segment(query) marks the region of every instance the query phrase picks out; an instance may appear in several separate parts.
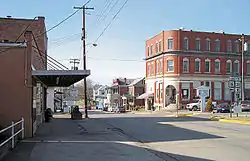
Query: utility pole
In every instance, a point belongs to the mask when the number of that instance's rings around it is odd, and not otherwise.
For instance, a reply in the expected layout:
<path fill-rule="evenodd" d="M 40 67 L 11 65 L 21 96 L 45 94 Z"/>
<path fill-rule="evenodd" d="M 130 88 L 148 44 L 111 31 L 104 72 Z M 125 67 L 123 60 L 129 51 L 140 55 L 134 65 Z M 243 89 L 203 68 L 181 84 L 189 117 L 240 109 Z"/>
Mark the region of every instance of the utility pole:
<path fill-rule="evenodd" d="M 73 64 L 72 70 L 78 70 L 78 67 L 75 65 L 80 63 L 80 59 L 70 59 L 70 64 Z"/>
<path fill-rule="evenodd" d="M 95 8 L 88 8 L 84 5 L 85 6 L 78 7 L 74 7 L 74 9 L 81 9 L 83 11 L 82 14 L 82 24 L 83 22 L 82 26 L 83 25 L 82 29 L 82 33 L 83 49 L 83 70 L 86 70 L 86 50 L 85 39 L 86 41 L 85 37 L 86 33 L 85 16 L 85 10 L 92 10 Z M 84 96 L 85 112 L 85 118 L 88 118 L 87 102 L 87 80 L 85 76 L 84 81 Z"/>

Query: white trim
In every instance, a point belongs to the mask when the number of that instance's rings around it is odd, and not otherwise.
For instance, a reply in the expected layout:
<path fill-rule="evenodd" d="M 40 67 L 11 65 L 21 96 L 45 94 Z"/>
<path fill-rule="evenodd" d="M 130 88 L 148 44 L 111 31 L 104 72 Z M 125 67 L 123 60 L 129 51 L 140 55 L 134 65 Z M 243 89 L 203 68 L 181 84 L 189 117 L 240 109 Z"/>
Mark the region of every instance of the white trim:
<path fill-rule="evenodd" d="M 206 57 L 205 62 L 211 62 L 211 61 L 208 57 L 207 59 Z"/>
<path fill-rule="evenodd" d="M 239 63 L 239 60 L 235 60 L 234 63 Z"/>
<path fill-rule="evenodd" d="M 216 59 L 215 62 L 220 62 L 220 59 Z"/>
<path fill-rule="evenodd" d="M 205 40 L 210 41 L 210 38 L 206 38 Z"/>
<path fill-rule="evenodd" d="M 232 63 L 232 61 L 230 60 L 225 61 L 228 63 Z"/>
<path fill-rule="evenodd" d="M 201 40 L 198 36 L 196 39 L 197 40 Z"/>
<path fill-rule="evenodd" d="M 0 43 L 0 47 L 18 47 L 22 48 L 23 47 L 27 47 L 27 43 L 26 42 L 24 43 Z"/>

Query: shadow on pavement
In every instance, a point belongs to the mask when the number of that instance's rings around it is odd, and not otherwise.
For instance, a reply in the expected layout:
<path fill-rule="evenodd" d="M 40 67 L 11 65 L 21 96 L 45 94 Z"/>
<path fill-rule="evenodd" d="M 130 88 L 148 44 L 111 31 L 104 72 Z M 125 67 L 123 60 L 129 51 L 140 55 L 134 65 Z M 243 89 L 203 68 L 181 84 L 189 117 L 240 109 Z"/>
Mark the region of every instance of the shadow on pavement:
<path fill-rule="evenodd" d="M 161 160 L 170 160 L 204 161 L 208 161 L 210 160 L 175 154 L 170 154 L 158 151 L 147 146 L 145 143 L 156 142 L 191 140 L 212 139 L 222 138 L 222 137 L 188 129 L 181 128 L 171 125 L 171 123 L 180 119 L 183 121 L 188 121 L 200 118 L 187 118 L 145 117 L 108 117 L 104 118 L 100 118 L 81 120 L 73 120 L 66 118 L 53 119 L 51 123 L 45 123 L 40 126 L 35 137 L 28 139 L 22 143 L 8 155 L 4 161 L 59 161 L 64 160 L 71 161 L 80 161 L 84 158 L 87 160 L 118 161 L 134 160 L 138 161 Z M 168 124 L 161 124 L 158 122 L 165 122 Z"/>

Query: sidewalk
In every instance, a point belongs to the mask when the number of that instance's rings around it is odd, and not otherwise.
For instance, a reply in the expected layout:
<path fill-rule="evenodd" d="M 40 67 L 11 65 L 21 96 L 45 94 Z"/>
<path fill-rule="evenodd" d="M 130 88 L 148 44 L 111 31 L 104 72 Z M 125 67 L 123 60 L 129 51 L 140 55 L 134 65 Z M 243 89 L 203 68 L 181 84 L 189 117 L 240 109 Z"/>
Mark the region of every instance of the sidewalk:
<path fill-rule="evenodd" d="M 41 126 L 38 130 L 37 135 L 33 138 L 25 140 L 14 149 L 3 161 L 85 161 L 118 161 L 116 160 L 123 161 L 149 161 L 153 160 L 156 161 L 160 161 L 160 159 L 146 148 L 135 142 L 134 142 L 123 133 L 121 129 L 113 127 L 108 124 L 92 119 L 74 121 L 68 118 L 57 118 L 50 123 L 46 123 Z M 171 157 L 169 160 L 172 161 Z"/>

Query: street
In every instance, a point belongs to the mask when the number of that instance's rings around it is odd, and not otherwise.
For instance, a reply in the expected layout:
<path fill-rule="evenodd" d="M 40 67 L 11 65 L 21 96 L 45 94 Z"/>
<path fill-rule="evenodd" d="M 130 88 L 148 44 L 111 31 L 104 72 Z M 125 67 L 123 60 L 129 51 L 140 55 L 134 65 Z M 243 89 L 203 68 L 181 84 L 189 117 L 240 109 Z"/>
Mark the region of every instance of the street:
<path fill-rule="evenodd" d="M 194 160 L 199 161 L 208 161 L 212 160 L 221 161 L 247 161 L 250 157 L 250 130 L 249 125 L 230 124 L 213 121 L 204 118 L 194 117 L 182 117 L 180 118 L 170 117 L 163 113 L 155 114 L 143 114 L 139 115 L 130 113 L 122 114 L 115 114 L 98 111 L 90 111 L 90 119 L 74 121 L 69 119 L 68 115 L 59 115 L 50 123 L 45 124 L 40 127 L 37 134 L 34 138 L 25 140 L 13 151 L 7 157 L 4 161 L 58 161 L 98 160 L 111 161 L 115 160 L 124 161 L 132 160 L 135 161 L 161 161 L 165 160 L 170 161 L 190 161 Z"/>

